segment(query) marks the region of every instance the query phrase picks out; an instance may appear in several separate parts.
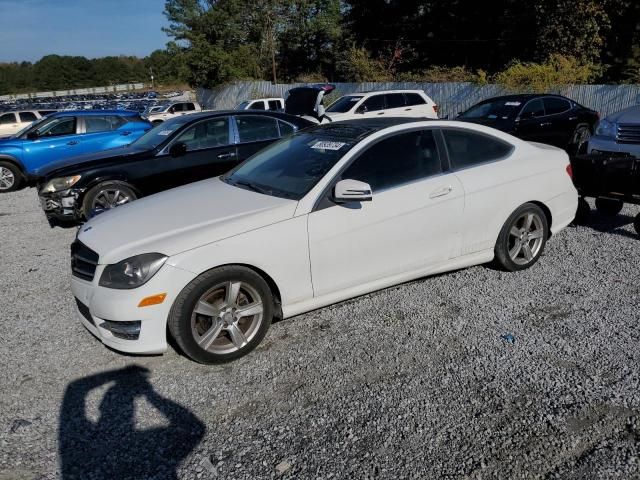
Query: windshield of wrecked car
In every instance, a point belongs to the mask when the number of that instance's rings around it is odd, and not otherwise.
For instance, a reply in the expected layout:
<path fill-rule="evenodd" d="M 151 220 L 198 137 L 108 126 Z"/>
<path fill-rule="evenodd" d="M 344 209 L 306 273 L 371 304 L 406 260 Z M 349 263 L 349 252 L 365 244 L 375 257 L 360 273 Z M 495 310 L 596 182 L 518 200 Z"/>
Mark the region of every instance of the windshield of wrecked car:
<path fill-rule="evenodd" d="M 137 140 L 132 143 L 131 146 L 137 148 L 146 150 L 155 148 L 166 140 L 178 129 L 191 120 L 190 118 L 181 116 L 161 123 L 154 127 Z"/>
<path fill-rule="evenodd" d="M 311 190 L 317 183 L 354 145 L 353 140 L 316 134 L 312 132 L 298 134 L 275 143 L 256 154 L 223 177 L 223 181 L 232 185 L 251 190 L 268 195 L 295 200 L 299 200 Z"/>
<path fill-rule="evenodd" d="M 496 120 L 497 119 L 502 120 L 515 119 L 522 108 L 523 102 L 519 100 L 508 100 L 502 99 L 478 104 L 460 115 L 460 118 Z"/>

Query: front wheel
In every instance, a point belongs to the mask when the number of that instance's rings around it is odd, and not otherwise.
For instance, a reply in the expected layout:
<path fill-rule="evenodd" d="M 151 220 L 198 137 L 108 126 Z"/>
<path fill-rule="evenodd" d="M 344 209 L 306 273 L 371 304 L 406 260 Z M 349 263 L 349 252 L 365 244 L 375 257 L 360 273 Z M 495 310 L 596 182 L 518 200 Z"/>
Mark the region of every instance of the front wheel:
<path fill-rule="evenodd" d="M 19 168 L 12 163 L 8 162 L 0 161 L 0 193 L 9 192 L 18 190 L 22 188 L 24 182 L 24 178 Z"/>
<path fill-rule="evenodd" d="M 506 221 L 498 237 L 495 248 L 495 260 L 498 266 L 508 271 L 516 271 L 528 268 L 535 264 L 541 256 L 545 246 L 549 229 L 546 216 L 540 207 L 531 203 L 527 203 L 518 208 Z"/>
<path fill-rule="evenodd" d="M 274 298 L 269 286 L 261 276 L 246 267 L 231 266 L 217 268 L 202 274 L 185 287 L 176 299 L 170 313 L 168 322 L 169 330 L 183 352 L 192 359 L 203 364 L 210 364 L 227 362 L 246 355 L 260 343 L 269 329 L 274 313 Z"/>
<path fill-rule="evenodd" d="M 89 190 L 85 196 L 83 202 L 83 209 L 84 215 L 87 220 L 92 216 L 105 210 L 109 210 L 133 201 L 138 198 L 132 187 L 124 182 L 118 181 L 107 181 L 99 184 Z"/>
<path fill-rule="evenodd" d="M 588 125 L 578 125 L 572 137 L 571 148 L 573 154 L 583 154 L 587 153 L 588 148 L 588 144 L 590 140 L 591 136 L 591 131 Z"/>

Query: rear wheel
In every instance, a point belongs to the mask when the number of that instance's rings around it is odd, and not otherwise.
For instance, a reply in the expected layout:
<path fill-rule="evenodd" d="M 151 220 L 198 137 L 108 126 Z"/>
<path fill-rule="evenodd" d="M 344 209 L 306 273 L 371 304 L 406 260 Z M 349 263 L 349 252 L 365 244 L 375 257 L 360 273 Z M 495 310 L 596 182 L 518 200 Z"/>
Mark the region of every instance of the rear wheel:
<path fill-rule="evenodd" d="M 271 290 L 263 278 L 253 271 L 245 267 L 230 266 L 213 269 L 201 275 L 187 285 L 176 299 L 170 313 L 168 323 L 170 332 L 184 353 L 195 361 L 206 364 L 221 363 L 236 359 L 247 354 L 259 344 L 267 333 L 274 314 L 274 300 Z"/>
<path fill-rule="evenodd" d="M 640 234 L 640 214 L 637 214 L 634 220 L 634 227 L 639 236 Z"/>
<path fill-rule="evenodd" d="M 19 190 L 24 185 L 24 178 L 19 168 L 15 164 L 4 161 L 0 161 L 0 192 L 9 192 Z"/>
<path fill-rule="evenodd" d="M 619 214 L 625 204 L 619 200 L 606 199 L 602 198 L 597 198 L 595 201 L 596 209 L 602 214 L 608 216 L 615 216 Z"/>
<path fill-rule="evenodd" d="M 92 212 L 95 213 L 99 211 L 109 210 L 133 201 L 138 198 L 132 187 L 125 182 L 115 181 L 107 181 L 99 184 L 88 191 L 83 201 L 83 210 L 85 218 L 88 219 L 92 216 Z"/>
<path fill-rule="evenodd" d="M 535 264 L 543 252 L 548 236 L 548 223 L 545 215 L 541 208 L 534 204 L 528 203 L 518 208 L 506 221 L 498 237 L 495 248 L 495 262 L 502 268 L 508 271 L 516 271 L 528 268 Z"/>

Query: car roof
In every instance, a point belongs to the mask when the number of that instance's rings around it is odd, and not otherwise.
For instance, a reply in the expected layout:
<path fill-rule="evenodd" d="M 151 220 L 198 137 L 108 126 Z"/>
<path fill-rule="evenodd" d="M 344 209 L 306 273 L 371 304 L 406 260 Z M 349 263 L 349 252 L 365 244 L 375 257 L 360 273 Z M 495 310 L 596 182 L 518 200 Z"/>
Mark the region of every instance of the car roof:
<path fill-rule="evenodd" d="M 504 100 L 508 101 L 512 100 L 515 101 L 519 100 L 522 101 L 526 101 L 537 98 L 546 97 L 553 97 L 562 98 L 567 100 L 571 100 L 561 95 L 549 93 L 527 93 L 523 94 L 513 94 L 493 97 L 486 99 L 478 103 L 484 103 L 489 101 Z"/>
<path fill-rule="evenodd" d="M 361 92 L 356 92 L 348 95 L 367 95 L 379 94 L 402 93 L 424 93 L 424 90 L 416 89 L 391 89 L 389 90 L 373 90 Z"/>
<path fill-rule="evenodd" d="M 228 110 L 204 111 L 191 113 L 185 116 L 176 117 L 182 119 L 187 118 L 190 120 L 185 125 L 190 124 L 198 120 L 209 118 L 214 118 L 220 116 L 227 116 L 231 115 L 236 116 L 254 115 L 263 116 L 269 116 L 281 119 L 281 120 L 295 123 L 301 128 L 314 125 L 314 123 L 299 116 L 292 115 L 282 112 L 267 110 L 256 110 L 249 109 L 245 110 Z M 168 122 L 169 122 L 175 119 L 169 119 Z"/>
<path fill-rule="evenodd" d="M 51 114 L 50 116 L 54 117 L 73 116 L 83 116 L 106 115 L 133 116 L 137 116 L 140 114 L 136 111 L 126 110 L 99 110 L 77 110 L 59 111 Z"/>

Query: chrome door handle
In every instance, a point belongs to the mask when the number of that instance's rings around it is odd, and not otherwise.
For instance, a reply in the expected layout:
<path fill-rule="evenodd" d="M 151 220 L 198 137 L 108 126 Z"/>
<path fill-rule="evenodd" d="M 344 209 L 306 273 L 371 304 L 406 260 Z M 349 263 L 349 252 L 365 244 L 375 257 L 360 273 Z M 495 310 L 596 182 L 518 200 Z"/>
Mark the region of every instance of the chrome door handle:
<path fill-rule="evenodd" d="M 540 125 L 541 127 L 553 125 L 551 124 L 553 123 L 547 122 L 543 123 L 540 123 Z"/>
<path fill-rule="evenodd" d="M 236 153 L 232 152 L 228 152 L 230 153 L 226 153 L 217 155 L 218 160 L 219 159 L 222 159 L 231 158 L 236 156 Z"/>
<path fill-rule="evenodd" d="M 432 199 L 447 195 L 453 190 L 453 186 L 449 186 L 433 191 L 429 196 L 429 198 Z"/>

